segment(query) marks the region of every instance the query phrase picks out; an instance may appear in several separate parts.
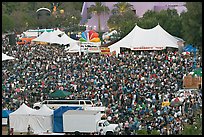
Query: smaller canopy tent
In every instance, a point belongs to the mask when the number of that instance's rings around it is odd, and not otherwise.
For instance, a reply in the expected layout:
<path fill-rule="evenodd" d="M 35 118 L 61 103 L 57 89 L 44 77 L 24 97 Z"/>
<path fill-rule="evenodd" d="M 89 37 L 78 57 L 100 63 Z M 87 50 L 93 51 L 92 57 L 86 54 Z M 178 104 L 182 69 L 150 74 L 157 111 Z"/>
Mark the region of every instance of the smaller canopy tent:
<path fill-rule="evenodd" d="M 13 112 L 14 111 L 8 110 L 2 110 L 2 125 L 7 125 L 8 123 L 7 124 L 8 120 L 9 114 Z"/>
<path fill-rule="evenodd" d="M 58 29 L 52 32 L 46 32 L 45 34 L 45 32 L 42 34 L 37 38 L 32 40 L 32 41 L 39 42 L 45 42 L 53 44 L 53 43 L 62 45 L 66 45 L 69 44 L 75 46 L 75 45 L 79 45 L 79 42 L 75 40 L 74 40 L 69 37 L 63 32 Z"/>
<path fill-rule="evenodd" d="M 36 42 L 40 42 L 45 41 L 43 40 L 47 37 L 48 33 L 49 32 L 44 31 L 46 32 L 44 32 L 38 37 L 32 40 L 32 41 Z"/>
<path fill-rule="evenodd" d="M 36 42 L 40 42 L 55 43 L 60 43 L 60 37 L 58 35 L 62 32 L 60 32 L 57 30 L 56 30 L 52 32 L 44 32 L 38 37 L 32 40 L 32 41 Z"/>
<path fill-rule="evenodd" d="M 67 96 L 72 94 L 73 93 L 61 90 L 58 90 L 54 92 L 49 95 L 50 97 L 57 98 L 63 98 Z"/>
<path fill-rule="evenodd" d="M 127 48 L 133 50 L 161 50 L 166 48 L 167 47 L 178 48 L 178 43 L 177 45 L 178 40 L 167 32 L 158 24 L 157 26 L 151 29 L 143 29 L 136 25 L 132 31 L 122 39 L 115 43 L 110 46 L 109 45 L 110 51 L 111 52 L 116 51 L 116 55 L 120 53 L 120 48 Z"/>
<path fill-rule="evenodd" d="M 195 76 L 202 77 L 202 68 L 201 67 L 199 68 L 194 69 L 192 77 L 193 76 L 194 77 Z"/>
<path fill-rule="evenodd" d="M 34 133 L 40 133 L 48 131 L 46 130 L 52 131 L 53 129 L 52 130 L 53 124 L 53 110 L 48 107 L 47 107 L 44 103 L 40 109 L 36 111 L 31 114 L 30 124 L 33 129 Z"/>
<path fill-rule="evenodd" d="M 72 53 L 80 52 L 80 46 L 76 44 L 70 44 L 70 47 L 69 47 L 64 50 L 67 50 L 67 52 Z"/>
<path fill-rule="evenodd" d="M 59 35 L 58 37 L 59 33 L 54 31 L 53 32 L 49 32 L 46 36 L 44 40 L 44 41 L 41 42 L 45 42 L 53 44 L 53 43 L 58 44 L 61 42 Z"/>
<path fill-rule="evenodd" d="M 10 60 L 15 59 L 15 58 L 7 55 L 3 53 L 2 54 L 2 61 L 6 60 Z"/>
<path fill-rule="evenodd" d="M 10 128 L 13 128 L 14 130 L 14 132 L 27 132 L 27 129 L 28 125 L 32 124 L 30 122 L 30 115 L 36 111 L 38 111 L 29 107 L 24 103 L 17 109 L 17 110 L 10 114 L 9 115 L 9 122 Z"/>
<path fill-rule="evenodd" d="M 65 112 L 69 110 L 82 110 L 82 107 L 80 107 L 74 106 L 76 107 L 72 106 L 62 106 L 58 108 L 59 109 L 54 110 L 54 116 L 53 120 L 54 118 L 53 125 L 53 132 L 54 132 L 58 133 L 63 132 L 63 117 L 62 117 L 64 112 Z"/>

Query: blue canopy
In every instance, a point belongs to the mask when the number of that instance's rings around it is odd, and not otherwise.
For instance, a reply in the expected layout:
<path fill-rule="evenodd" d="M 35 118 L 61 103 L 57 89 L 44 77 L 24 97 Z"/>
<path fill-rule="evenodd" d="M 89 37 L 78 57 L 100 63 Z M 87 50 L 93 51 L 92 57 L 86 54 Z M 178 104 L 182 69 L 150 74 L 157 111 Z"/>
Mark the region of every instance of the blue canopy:
<path fill-rule="evenodd" d="M 64 112 L 68 111 L 69 110 L 82 110 L 82 107 L 72 106 L 62 106 L 58 108 L 59 109 L 54 110 L 54 115 L 52 116 L 54 116 L 53 120 L 54 118 L 53 125 L 53 132 L 55 132 L 59 133 L 63 132 L 63 117 L 62 117 Z"/>
<path fill-rule="evenodd" d="M 10 110 L 2 110 L 2 118 L 8 118 L 10 113 L 14 112 Z"/>
<path fill-rule="evenodd" d="M 197 50 L 197 48 L 195 48 L 191 45 L 188 45 L 184 47 L 184 52 L 196 52 Z"/>

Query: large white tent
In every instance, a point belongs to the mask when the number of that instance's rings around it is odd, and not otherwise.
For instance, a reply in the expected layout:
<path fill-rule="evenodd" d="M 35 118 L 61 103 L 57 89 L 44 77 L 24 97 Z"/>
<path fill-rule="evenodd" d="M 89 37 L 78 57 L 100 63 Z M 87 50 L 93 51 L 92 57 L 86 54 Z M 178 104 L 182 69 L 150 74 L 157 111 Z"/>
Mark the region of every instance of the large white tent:
<path fill-rule="evenodd" d="M 161 50 L 166 48 L 167 47 L 178 48 L 178 43 L 177 45 L 178 40 L 167 32 L 158 24 L 157 26 L 151 29 L 143 29 L 136 25 L 132 31 L 122 39 L 119 41 L 109 46 L 110 50 L 110 52 L 116 51 L 116 55 L 120 53 L 120 48 L 127 48 L 133 50 Z"/>
<path fill-rule="evenodd" d="M 30 126 L 30 116 L 33 112 L 34 114 L 34 111 L 38 111 L 29 107 L 25 104 L 23 103 L 17 110 L 10 114 L 9 115 L 9 119 L 10 129 L 13 128 L 14 132 L 27 132 L 27 128 L 29 124 Z"/>
<path fill-rule="evenodd" d="M 7 54 L 2 53 L 2 61 L 6 60 L 10 60 L 15 59 L 14 57 L 6 55 Z"/>
<path fill-rule="evenodd" d="M 33 131 L 36 133 L 40 133 L 48 131 L 46 130 L 52 131 L 53 123 L 53 110 L 49 108 L 45 105 L 43 105 L 40 109 L 32 113 L 31 116 L 30 124 L 33 129 Z"/>

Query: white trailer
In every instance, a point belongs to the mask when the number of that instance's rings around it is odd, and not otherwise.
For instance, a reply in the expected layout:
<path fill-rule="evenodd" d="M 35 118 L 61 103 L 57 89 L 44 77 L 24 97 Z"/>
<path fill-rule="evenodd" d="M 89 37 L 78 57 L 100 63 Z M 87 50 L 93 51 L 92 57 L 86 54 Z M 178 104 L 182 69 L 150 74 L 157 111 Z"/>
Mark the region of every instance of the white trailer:
<path fill-rule="evenodd" d="M 70 111 L 66 111 L 63 115 L 63 131 L 67 133 L 98 133 L 102 131 L 103 131 L 104 134 L 113 134 L 117 132 L 119 132 L 120 129 L 118 125 L 116 124 L 109 124 L 108 121 L 104 120 L 101 120 L 101 115 L 100 111 L 86 110 L 68 110 Z"/>

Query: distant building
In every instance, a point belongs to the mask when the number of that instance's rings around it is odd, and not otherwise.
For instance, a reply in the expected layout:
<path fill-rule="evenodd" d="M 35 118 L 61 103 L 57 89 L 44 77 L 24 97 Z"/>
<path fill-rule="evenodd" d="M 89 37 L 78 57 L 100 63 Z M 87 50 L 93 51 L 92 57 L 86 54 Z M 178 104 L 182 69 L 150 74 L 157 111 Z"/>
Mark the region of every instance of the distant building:
<path fill-rule="evenodd" d="M 186 5 L 185 7 L 186 2 L 128 2 L 132 5 L 133 5 L 134 10 L 133 10 L 137 16 L 142 17 L 145 12 L 149 10 L 158 11 L 170 9 L 176 9 L 179 15 L 184 11 L 185 13 L 187 10 Z M 88 17 L 87 10 L 91 5 L 95 5 L 95 3 L 93 2 L 84 2 L 83 5 L 81 15 L 82 15 L 82 19 L 80 23 L 81 25 L 85 25 L 89 28 L 87 29 L 93 29 L 97 30 L 98 28 L 98 22 L 97 15 L 93 15 L 92 17 Z M 114 4 L 116 4 L 119 2 L 102 2 L 105 6 L 109 7 L 110 11 L 110 13 L 108 14 L 103 13 L 101 16 L 101 30 L 104 31 L 108 31 L 108 29 L 107 22 L 109 18 L 112 14 L 111 11 L 114 7 Z"/>

